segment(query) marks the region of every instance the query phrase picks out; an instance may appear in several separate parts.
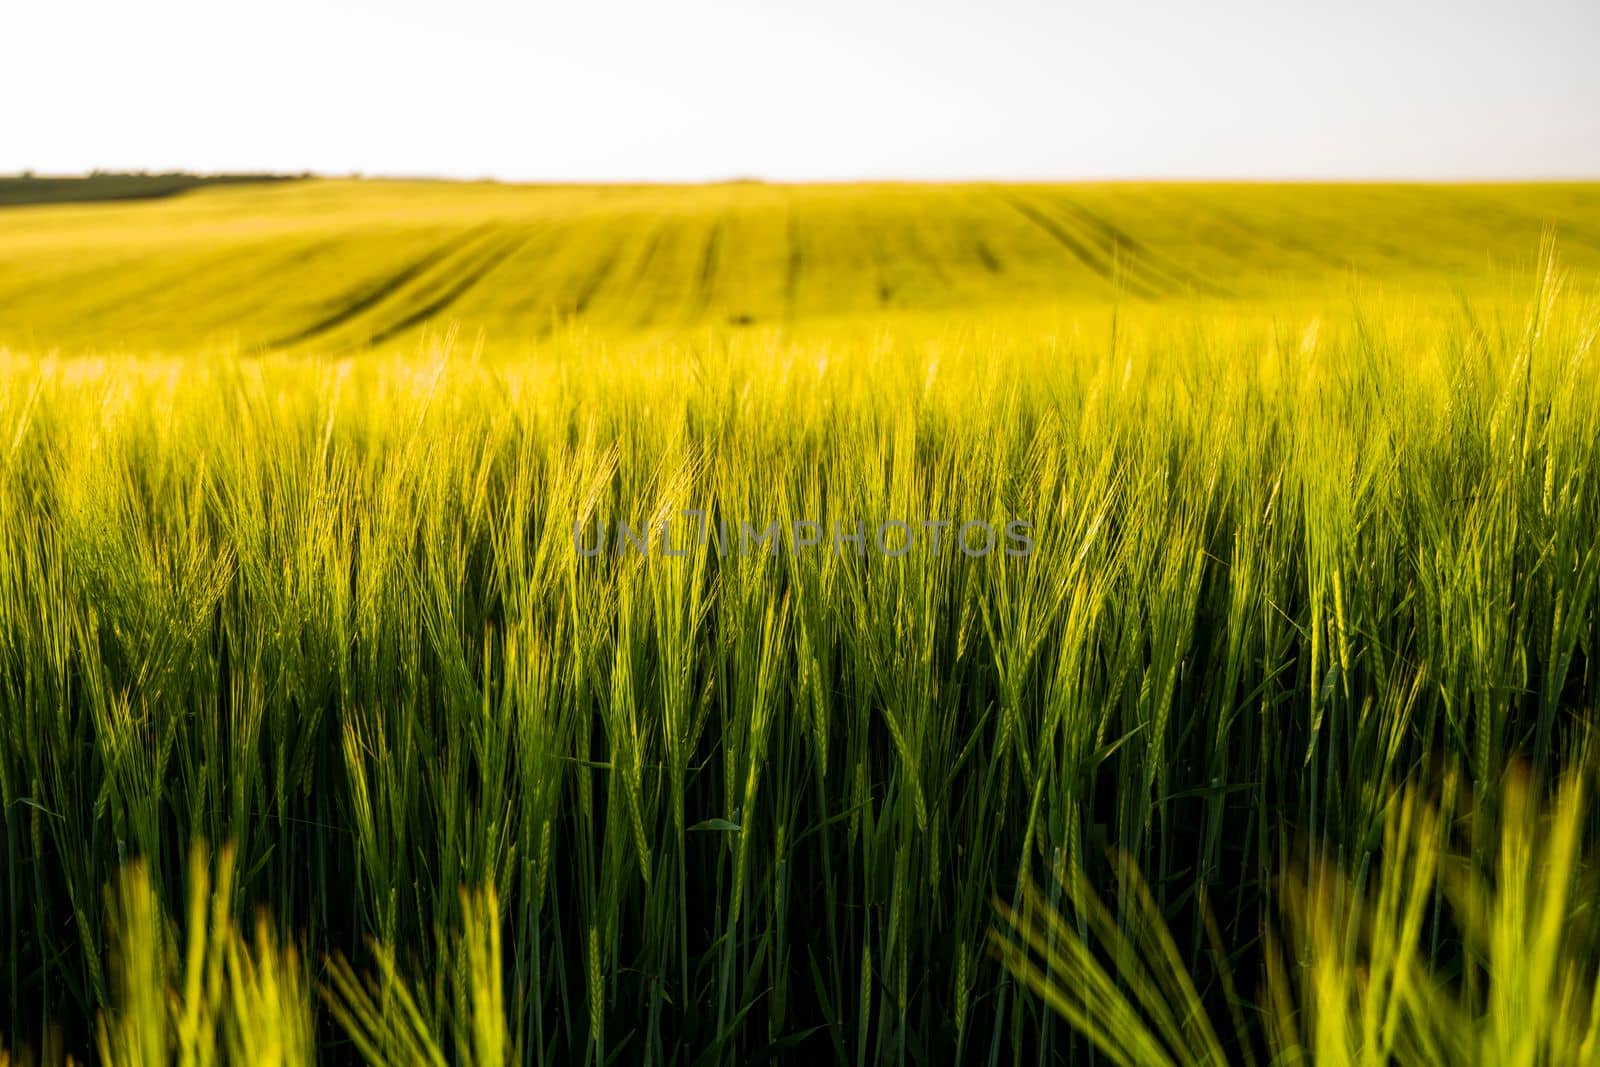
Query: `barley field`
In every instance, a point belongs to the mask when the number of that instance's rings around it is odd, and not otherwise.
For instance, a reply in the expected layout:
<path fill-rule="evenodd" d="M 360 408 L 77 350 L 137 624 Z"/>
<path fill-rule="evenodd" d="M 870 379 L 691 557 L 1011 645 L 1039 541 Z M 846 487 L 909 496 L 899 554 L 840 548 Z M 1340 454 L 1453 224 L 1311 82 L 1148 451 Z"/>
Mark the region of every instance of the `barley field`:
<path fill-rule="evenodd" d="M 145 189 L 136 198 L 0 205 L 0 1045 L 20 1062 L 201 1063 L 1485 1063 L 1600 1063 L 1600 924 L 1592 725 L 1600 652 L 1600 185 L 861 185 L 549 186 L 321 179 Z"/>

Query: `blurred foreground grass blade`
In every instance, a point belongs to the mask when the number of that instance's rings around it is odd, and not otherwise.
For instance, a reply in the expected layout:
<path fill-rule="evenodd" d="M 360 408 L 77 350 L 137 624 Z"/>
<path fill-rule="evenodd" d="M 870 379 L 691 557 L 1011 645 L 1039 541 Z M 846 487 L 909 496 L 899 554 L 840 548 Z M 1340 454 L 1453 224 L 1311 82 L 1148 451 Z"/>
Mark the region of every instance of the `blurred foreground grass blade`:
<path fill-rule="evenodd" d="M 1584 1063 L 1600 1051 L 1600 959 L 1594 955 L 1600 924 L 1590 907 L 1595 873 L 1579 857 L 1592 761 L 1580 755 L 1547 802 L 1535 795 L 1522 767 L 1513 766 L 1494 813 L 1468 807 L 1466 820 L 1494 818 L 1494 825 L 1455 842 L 1447 829 L 1450 816 L 1424 797 L 1430 790 L 1420 781 L 1394 794 L 1383 823 L 1384 844 L 1374 866 L 1356 875 L 1320 853 L 1303 872 L 1289 872 L 1279 892 L 1281 923 L 1264 931 L 1268 946 L 1260 1004 L 1273 1063 L 1478 1065 Z M 1142 881 L 1123 857 L 1116 915 L 1070 869 L 1058 871 L 1068 910 L 1055 908 L 1032 881 L 1025 881 L 1021 907 L 996 900 L 1000 923 L 990 933 L 990 945 L 1007 970 L 1118 1064 L 1230 1063 L 1207 1021 L 1208 1008 L 1170 946 L 1169 930 Z M 1454 969 L 1482 968 L 1481 984 L 1463 984 L 1430 947 L 1439 904 L 1446 902 L 1462 941 Z M 1255 1036 L 1240 1029 L 1235 1055 L 1250 1055 Z M 1491 841 L 1491 863 L 1481 865 L 1475 843 Z"/>

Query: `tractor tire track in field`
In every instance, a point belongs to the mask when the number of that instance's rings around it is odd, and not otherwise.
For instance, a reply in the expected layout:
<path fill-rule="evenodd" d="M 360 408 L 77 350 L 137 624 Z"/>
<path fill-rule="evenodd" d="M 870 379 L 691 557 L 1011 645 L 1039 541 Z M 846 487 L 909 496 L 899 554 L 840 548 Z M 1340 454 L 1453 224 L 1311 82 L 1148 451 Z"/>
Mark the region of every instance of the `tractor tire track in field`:
<path fill-rule="evenodd" d="M 950 259 L 939 251 L 937 243 L 919 220 L 914 219 L 908 225 L 905 231 L 904 245 L 911 254 L 903 260 L 908 266 L 922 270 L 927 277 L 935 283 L 943 295 L 953 295 L 959 287 L 957 279 L 952 276 L 950 268 Z"/>
<path fill-rule="evenodd" d="M 652 230 L 630 274 L 628 285 L 630 294 L 644 291 L 651 277 L 652 271 L 669 236 L 676 228 L 672 223 L 663 222 Z M 645 305 L 634 317 L 635 325 L 646 326 L 655 320 L 653 301 L 646 300 Z"/>
<path fill-rule="evenodd" d="M 238 274 L 246 275 L 253 281 L 308 264 L 342 246 L 345 242 L 339 238 L 331 238 L 309 243 L 277 255 L 252 256 L 248 269 L 201 280 L 200 284 L 183 287 L 185 303 L 198 309 L 218 293 L 241 294 L 242 287 L 238 283 Z M 241 295 L 251 295 L 247 289 Z"/>
<path fill-rule="evenodd" d="M 799 241 L 798 227 L 795 221 L 792 202 L 788 207 L 785 224 L 786 256 L 783 300 L 785 321 L 792 322 L 795 316 L 799 283 L 803 268 L 804 257 Z"/>
<path fill-rule="evenodd" d="M 286 347 L 311 341 L 337 330 L 379 304 L 461 249 L 478 241 L 491 227 L 484 223 L 441 243 L 396 271 L 366 285 L 348 292 L 335 311 L 292 334 L 270 342 L 269 347 Z"/>
<path fill-rule="evenodd" d="M 83 292 L 105 280 L 113 279 L 143 264 L 142 256 L 126 255 L 107 263 L 88 268 L 69 267 L 57 273 L 33 278 L 26 278 L 9 288 L 0 289 L 0 306 L 25 299 L 40 299 L 57 290 Z"/>
<path fill-rule="evenodd" d="M 1600 235 L 1591 232 L 1553 212 L 1539 213 L 1521 210 L 1500 201 L 1488 200 L 1462 201 L 1450 204 L 1454 218 L 1470 218 L 1484 230 L 1496 223 L 1521 227 L 1534 234 L 1542 235 L 1548 230 L 1554 239 L 1558 250 L 1564 245 L 1572 245 L 1591 251 L 1600 251 Z"/>
<path fill-rule="evenodd" d="M 195 263 L 183 265 L 176 269 L 165 269 L 158 259 L 155 263 L 144 257 L 135 258 L 117 272 L 138 273 L 143 283 L 129 291 L 118 292 L 112 297 L 100 300 L 75 312 L 75 318 L 81 322 L 95 319 L 132 307 L 142 308 L 161 297 L 176 290 L 176 278 L 210 278 L 228 275 L 230 269 L 254 277 L 254 271 L 239 268 L 240 254 L 237 249 L 227 249 L 220 251 L 209 251 Z M 74 278 L 73 287 L 80 290 L 83 284 Z"/>
<path fill-rule="evenodd" d="M 1099 258 L 1109 265 L 1117 279 L 1128 288 L 1141 287 L 1157 297 L 1168 297 L 1185 291 L 1217 296 L 1226 295 L 1194 274 L 1175 264 L 1166 263 L 1139 240 L 1094 211 L 1069 197 L 1050 198 L 1047 202 L 1053 212 L 1066 214 L 1078 230 L 1084 233 Z M 1051 214 L 1052 221 L 1064 222 Z"/>
<path fill-rule="evenodd" d="M 980 239 L 975 242 L 973 249 L 973 254 L 986 271 L 994 276 L 1004 273 L 1004 268 L 1002 264 L 986 241 Z"/>
<path fill-rule="evenodd" d="M 554 333 L 563 321 L 577 318 L 585 312 L 622 259 L 623 239 L 613 237 L 607 252 L 588 271 L 561 273 L 554 279 L 541 279 L 546 283 L 529 291 L 508 309 L 513 316 L 538 315 L 539 321 L 530 327 L 531 336 L 542 337 Z M 560 265 L 563 256 L 572 246 L 584 244 L 584 234 L 571 226 L 554 229 L 541 251 L 544 262 Z M 565 294 L 574 279 L 578 281 L 576 294 L 569 298 Z"/>
<path fill-rule="evenodd" d="M 1273 273 L 1282 274 L 1288 265 L 1277 259 L 1285 252 L 1301 257 L 1327 272 L 1341 274 L 1360 269 L 1362 260 L 1375 254 L 1394 263 L 1410 267 L 1424 273 L 1438 270 L 1438 263 L 1431 259 L 1421 259 L 1399 245 L 1378 239 L 1357 238 L 1352 248 L 1351 238 L 1356 232 L 1347 228 L 1339 235 L 1343 240 L 1313 240 L 1305 237 L 1307 223 L 1317 224 L 1315 217 L 1302 214 L 1290 225 L 1257 222 L 1247 210 L 1208 203 L 1191 205 L 1191 211 L 1211 217 L 1221 224 L 1245 235 L 1259 246 L 1246 252 L 1235 251 L 1233 246 L 1219 244 L 1226 254 L 1247 265 L 1257 261 L 1272 262 Z M 1259 247 L 1269 249 L 1272 255 L 1263 256 Z"/>
<path fill-rule="evenodd" d="M 987 201 L 981 190 L 976 197 L 968 192 L 962 199 L 963 206 L 975 209 L 976 215 L 966 215 L 954 236 L 958 243 L 967 246 L 966 263 L 974 263 L 993 279 L 1007 274 L 1007 262 L 1000 252 L 1008 252 L 1000 232 L 995 229 L 994 221 L 998 214 Z M 1001 251 L 997 250 L 997 242 Z"/>
<path fill-rule="evenodd" d="M 1334 271 L 1348 270 L 1349 263 L 1316 244 L 1293 235 L 1285 228 L 1272 228 L 1255 221 L 1245 212 L 1210 203 L 1195 203 L 1188 204 L 1188 210 L 1214 219 L 1222 226 L 1245 236 L 1253 247 L 1238 252 L 1236 242 L 1212 242 L 1216 247 L 1236 260 L 1247 264 L 1261 260 L 1260 245 L 1280 251 L 1285 250 L 1308 259 L 1320 267 Z M 1280 263 L 1277 266 L 1280 271 L 1284 265 Z"/>
<path fill-rule="evenodd" d="M 506 310 L 511 316 L 534 315 L 546 316 L 551 309 L 548 294 L 553 285 L 546 279 L 540 277 L 535 280 L 544 281 L 543 285 L 530 284 L 527 288 L 519 287 L 515 290 L 515 298 L 509 301 Z M 544 240 L 540 242 L 537 254 L 540 268 L 560 261 L 560 257 L 574 238 L 571 227 L 557 226 L 543 231 Z"/>
<path fill-rule="evenodd" d="M 531 241 L 532 234 L 511 234 L 502 236 L 490 242 L 487 251 L 475 257 L 460 272 L 455 281 L 423 305 L 381 329 L 371 337 L 370 344 L 380 344 L 445 312 L 514 254 Z"/>
<path fill-rule="evenodd" d="M 672 227 L 666 222 L 655 228 L 649 236 L 632 272 L 630 286 L 638 286 L 646 281 Z"/>
<path fill-rule="evenodd" d="M 874 279 L 877 300 L 879 308 L 888 308 L 893 304 L 899 289 L 892 275 L 893 260 L 888 253 L 886 240 L 887 224 L 880 219 L 874 225 L 869 234 L 867 244 L 869 258 Z"/>
<path fill-rule="evenodd" d="M 1481 224 L 1493 220 L 1500 219 L 1542 234 L 1547 228 L 1551 231 L 1559 249 L 1562 244 L 1571 243 L 1593 251 L 1600 251 L 1600 235 L 1586 230 L 1580 225 L 1552 211 L 1532 212 L 1510 205 L 1499 199 L 1473 200 L 1452 205 L 1458 217 L 1470 211 L 1470 216 Z"/>
<path fill-rule="evenodd" d="M 1083 265 L 1117 290 L 1126 290 L 1137 296 L 1148 299 L 1156 299 L 1162 294 L 1139 279 L 1119 272 L 1115 264 L 1064 225 L 1021 197 L 1008 191 L 996 190 L 998 196 L 1050 237 Z"/>
<path fill-rule="evenodd" d="M 725 220 L 719 218 L 712 225 L 703 250 L 697 283 L 694 304 L 694 316 L 700 316 L 710 309 L 714 295 L 716 276 L 719 265 Z"/>
<path fill-rule="evenodd" d="M 108 264 L 87 269 L 70 269 L 57 276 L 25 283 L 16 289 L 0 290 L 0 302 L 41 296 L 55 290 L 86 293 L 105 280 L 113 280 L 125 274 L 141 271 L 148 273 L 146 260 L 136 255 L 123 257 Z M 116 300 L 98 303 L 77 313 L 80 318 L 96 315 L 107 310 L 119 310 L 131 303 L 142 302 L 151 296 L 176 289 L 178 276 L 195 277 L 214 283 L 209 290 L 234 288 L 234 280 L 226 270 L 194 269 L 161 276 L 137 292 L 119 295 Z M 282 270 L 310 260 L 343 243 L 338 238 L 315 240 L 270 258 L 264 270 Z M 204 262 L 232 266 L 247 257 L 237 251 L 227 251 Z M 264 271 L 251 248 L 249 257 L 251 264 L 234 272 L 255 277 Z"/>
<path fill-rule="evenodd" d="M 889 275 L 888 258 L 885 252 L 883 238 L 881 225 L 870 242 L 870 254 L 873 273 L 876 280 L 876 294 L 879 308 L 887 308 L 891 306 L 895 298 L 897 289 Z"/>
<path fill-rule="evenodd" d="M 572 304 L 570 313 L 574 318 L 582 316 L 587 310 L 621 259 L 622 239 L 614 239 L 607 250 L 591 270 L 584 275 Z"/>
<path fill-rule="evenodd" d="M 1115 260 L 1132 272 L 1141 275 L 1146 283 L 1169 294 L 1183 287 L 1208 296 L 1219 297 L 1231 295 L 1226 291 L 1183 267 L 1154 253 L 1149 247 L 1109 220 L 1081 204 L 1068 200 L 1055 201 L 1100 237 L 1103 248 L 1108 248 Z M 1125 249 L 1132 256 L 1123 258 L 1119 253 Z"/>
<path fill-rule="evenodd" d="M 311 243 L 282 258 L 257 274 L 266 274 L 267 270 L 292 270 L 316 261 L 344 245 L 344 237 L 331 237 L 326 240 Z M 252 315 L 272 309 L 275 300 L 270 296 L 262 296 L 261 286 L 245 286 L 251 299 L 227 310 L 227 320 L 236 320 L 244 315 Z"/>

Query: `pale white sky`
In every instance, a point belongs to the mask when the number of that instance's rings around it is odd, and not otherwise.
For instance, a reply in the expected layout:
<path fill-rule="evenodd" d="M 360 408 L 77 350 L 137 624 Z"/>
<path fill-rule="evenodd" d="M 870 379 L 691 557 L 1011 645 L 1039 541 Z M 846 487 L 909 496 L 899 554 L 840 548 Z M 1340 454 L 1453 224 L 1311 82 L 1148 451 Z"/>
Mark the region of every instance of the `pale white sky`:
<path fill-rule="evenodd" d="M 118 168 L 351 172 L 554 179 L 1081 177 L 1437 177 L 1600 176 L 1600 3 L 1595 0 L 1355 0 L 1321 3 L 1209 0 L 1175 3 L 1062 0 L 744 0 L 444 0 L 429 4 L 399 0 L 0 0 L 0 172 Z"/>

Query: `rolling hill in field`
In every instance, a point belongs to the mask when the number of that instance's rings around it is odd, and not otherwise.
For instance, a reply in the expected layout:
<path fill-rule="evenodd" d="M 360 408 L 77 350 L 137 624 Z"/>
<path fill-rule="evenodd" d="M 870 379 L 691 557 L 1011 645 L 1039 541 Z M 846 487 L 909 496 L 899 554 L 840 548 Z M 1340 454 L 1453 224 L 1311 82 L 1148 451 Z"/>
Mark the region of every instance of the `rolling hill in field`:
<path fill-rule="evenodd" d="M 191 351 L 214 346 L 342 352 L 374 345 L 415 345 L 422 331 L 452 325 L 506 343 L 526 342 L 571 323 L 608 331 L 781 325 L 835 316 L 1132 302 L 1329 301 L 1359 281 L 1414 296 L 1503 291 L 1506 277 L 1526 271 L 1549 233 L 1576 285 L 1587 288 L 1600 269 L 1600 185 L 1212 185 L 1208 184 L 787 186 L 749 183 L 678 187 L 568 186 L 318 180 L 196 187 L 152 201 L 11 206 L 0 210 L 0 344 L 22 351 Z"/>

